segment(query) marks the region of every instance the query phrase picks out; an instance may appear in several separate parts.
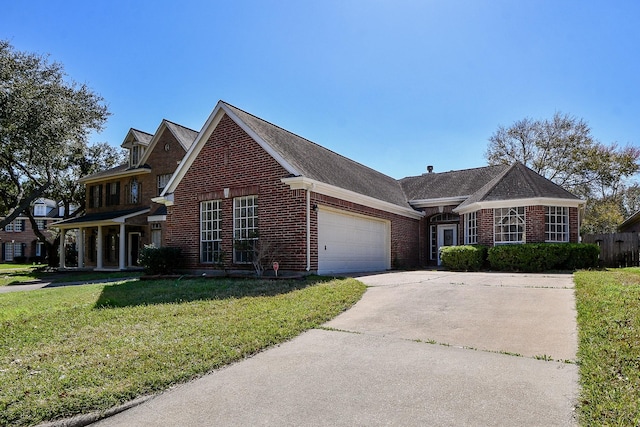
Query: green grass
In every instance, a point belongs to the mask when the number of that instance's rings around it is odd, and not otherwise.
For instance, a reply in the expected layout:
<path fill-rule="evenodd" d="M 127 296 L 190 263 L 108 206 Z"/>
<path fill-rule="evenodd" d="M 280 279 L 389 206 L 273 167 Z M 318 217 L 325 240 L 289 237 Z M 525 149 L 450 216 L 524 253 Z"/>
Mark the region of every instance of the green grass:
<path fill-rule="evenodd" d="M 366 286 L 353 279 L 333 279 L 311 278 L 304 281 L 269 281 L 213 279 L 158 281 L 131 281 L 105 285 L 88 285 L 4 294 L 0 294 L 0 425 L 29 425 L 111 407 L 143 395 L 160 391 L 294 337 L 303 331 L 320 325 L 354 304 L 364 292 Z"/>
<path fill-rule="evenodd" d="M 39 269 L 43 266 L 12 264 L 0 264 L 0 286 L 15 285 L 34 280 L 35 280 L 46 275 Z"/>
<path fill-rule="evenodd" d="M 25 264 L 5 263 L 0 263 L 0 271 L 5 270 L 25 270 L 34 268 L 33 264 Z"/>
<path fill-rule="evenodd" d="M 640 425 L 640 268 L 628 268 L 626 269 L 602 271 L 582 271 L 575 274 L 579 337 L 578 357 L 580 368 L 581 393 L 579 407 L 581 425 L 588 426 L 596 425 L 635 426 Z"/>
<path fill-rule="evenodd" d="M 55 283 L 87 281 L 103 279 L 113 279 L 135 277 L 139 277 L 143 275 L 142 271 L 102 272 L 66 272 L 60 273 L 48 271 L 46 266 L 39 265 L 30 265 L 0 264 L 0 286 L 4 286 L 19 285 L 25 282 L 36 280 L 46 280 Z M 10 266 L 14 268 L 6 267 Z"/>

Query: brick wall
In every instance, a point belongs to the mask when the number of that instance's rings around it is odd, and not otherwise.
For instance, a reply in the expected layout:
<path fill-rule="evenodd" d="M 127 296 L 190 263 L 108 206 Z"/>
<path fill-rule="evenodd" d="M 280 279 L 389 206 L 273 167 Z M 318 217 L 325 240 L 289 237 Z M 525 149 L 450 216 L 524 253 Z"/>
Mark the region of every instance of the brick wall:
<path fill-rule="evenodd" d="M 157 180 L 159 175 L 172 174 L 186 152 L 174 136 L 168 129 L 164 129 L 157 142 L 154 146 L 145 163 L 151 166 L 151 172 L 135 175 L 140 188 L 139 203 L 130 203 L 128 187 L 135 176 L 117 178 L 107 178 L 103 181 L 86 185 L 87 214 L 150 207 L 150 213 L 133 217 L 126 221 L 127 226 L 134 226 L 127 231 L 137 231 L 142 232 L 140 246 L 151 243 L 151 230 L 148 223 L 148 216 L 153 214 L 160 205 L 153 203 L 151 199 L 158 196 Z M 91 208 L 89 198 L 89 188 L 95 185 L 102 185 L 102 206 L 98 208 Z M 120 192 L 118 204 L 107 204 L 107 184 L 115 185 L 117 182 L 120 186 Z M 85 260 L 89 260 L 88 239 L 85 243 Z M 166 242 L 166 225 L 162 222 L 162 233 Z M 93 265 L 93 261 L 87 261 L 87 265 Z M 164 148 L 168 146 L 168 151 Z"/>
<path fill-rule="evenodd" d="M 4 253 L 5 244 L 11 244 L 13 245 L 20 244 L 22 249 L 22 256 L 26 257 L 28 261 L 35 261 L 37 238 L 33 231 L 33 228 L 30 221 L 27 217 L 18 217 L 15 221 L 20 222 L 23 226 L 21 231 L 5 231 L 4 229 L 0 230 L 0 260 L 5 261 L 5 251 Z M 44 229 L 42 231 L 50 243 L 54 241 L 54 235 L 51 231 Z M 50 224 L 57 220 L 47 217 L 38 217 L 35 219 L 44 220 L 46 225 Z M 45 249 L 43 245 L 43 252 Z"/>
<path fill-rule="evenodd" d="M 541 243 L 545 242 L 545 206 L 535 205 L 537 206 L 527 206 L 525 209 L 526 225 L 526 243 Z M 478 212 L 478 218 L 479 230 L 478 243 L 484 245 L 493 246 L 494 242 L 493 240 L 494 214 L 493 209 L 483 209 Z M 578 223 L 578 208 L 569 208 L 569 220 L 570 242 L 577 243 L 579 234 Z"/>
<path fill-rule="evenodd" d="M 545 243 L 545 206 L 527 206 L 525 209 L 525 222 L 526 220 L 525 229 L 526 235 L 525 239 L 527 243 Z"/>
<path fill-rule="evenodd" d="M 226 254 L 226 267 L 232 269 L 244 268 L 251 269 L 250 265 L 232 264 L 233 223 L 233 197 L 238 195 L 258 194 L 258 224 L 261 239 L 268 239 L 280 248 L 279 264 L 281 270 L 301 271 L 306 269 L 306 195 L 304 190 L 293 190 L 279 180 L 288 176 L 288 172 L 225 114 L 178 186 L 174 194 L 174 206 L 169 207 L 167 242 L 182 249 L 188 267 L 202 269 L 214 267 L 209 264 L 200 264 L 199 210 L 201 200 L 221 200 L 222 228 L 222 249 Z M 351 212 L 392 220 L 391 235 L 392 262 L 403 265 L 416 265 L 418 256 L 419 226 L 418 221 L 384 212 L 350 202 L 312 193 L 311 204 L 325 205 Z M 317 248 L 318 231 L 317 226 L 317 213 L 311 210 L 311 270 L 317 270 L 318 257 Z M 229 188 L 229 197 L 225 199 L 224 188 Z"/>
<path fill-rule="evenodd" d="M 494 238 L 493 234 L 494 232 L 494 213 L 493 209 L 482 209 L 477 212 L 478 230 L 478 244 L 483 245 L 489 246 L 493 246 L 494 242 L 493 240 Z"/>

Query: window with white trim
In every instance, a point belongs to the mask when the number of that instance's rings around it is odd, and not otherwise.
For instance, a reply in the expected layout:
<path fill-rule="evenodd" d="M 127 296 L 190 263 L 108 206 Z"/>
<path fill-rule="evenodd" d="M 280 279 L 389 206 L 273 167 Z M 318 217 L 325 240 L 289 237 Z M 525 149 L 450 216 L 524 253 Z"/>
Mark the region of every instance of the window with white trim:
<path fill-rule="evenodd" d="M 4 246 L 4 261 L 13 261 L 17 257 L 23 256 L 23 243 L 13 243 L 7 242 Z"/>
<path fill-rule="evenodd" d="M 35 221 L 39 230 L 42 230 L 46 228 L 46 221 L 43 219 L 36 219 Z"/>
<path fill-rule="evenodd" d="M 38 204 L 35 204 L 34 207 L 34 216 L 46 216 L 47 212 L 47 206 L 44 204 L 40 204 L 42 203 Z"/>
<path fill-rule="evenodd" d="M 89 187 L 89 207 L 94 208 L 102 207 L 102 185 L 94 185 Z"/>
<path fill-rule="evenodd" d="M 140 158 L 141 151 L 140 146 L 136 145 L 133 145 L 130 152 L 130 166 L 134 168 L 137 164 Z"/>
<path fill-rule="evenodd" d="M 465 244 L 477 244 L 478 240 L 478 230 L 477 215 L 477 211 L 469 213 L 464 215 L 465 221 Z"/>
<path fill-rule="evenodd" d="M 523 243 L 525 242 L 525 207 L 513 207 L 511 208 L 498 208 L 494 209 L 494 244 Z"/>
<path fill-rule="evenodd" d="M 568 207 L 546 206 L 545 209 L 545 242 L 569 242 L 569 211 Z"/>
<path fill-rule="evenodd" d="M 22 232 L 24 229 L 24 220 L 22 220 L 16 219 L 6 225 L 4 229 L 5 232 Z"/>
<path fill-rule="evenodd" d="M 200 263 L 215 263 L 220 262 L 221 248 L 221 200 L 212 200 L 200 202 Z"/>
<path fill-rule="evenodd" d="M 151 232 L 151 243 L 154 247 L 159 248 L 162 246 L 162 227 L 161 223 L 157 222 L 153 222 L 150 224 Z"/>
<path fill-rule="evenodd" d="M 106 184 L 106 191 L 105 206 L 115 206 L 120 204 L 120 182 L 112 182 Z"/>
<path fill-rule="evenodd" d="M 258 196 L 246 196 L 234 198 L 233 220 L 234 224 L 233 228 L 234 242 L 233 261 L 236 263 L 248 263 L 252 261 L 253 255 L 253 249 L 258 238 Z"/>
<path fill-rule="evenodd" d="M 127 186 L 127 196 L 129 204 L 136 204 L 140 202 L 141 185 L 136 178 L 132 178 Z"/>
<path fill-rule="evenodd" d="M 157 176 L 157 195 L 159 196 L 167 185 L 172 175 L 172 174 L 168 173 L 170 174 L 162 174 Z"/>
<path fill-rule="evenodd" d="M 39 257 L 44 256 L 45 252 L 45 250 L 44 243 L 39 241 L 37 243 L 36 241 L 35 256 Z"/>

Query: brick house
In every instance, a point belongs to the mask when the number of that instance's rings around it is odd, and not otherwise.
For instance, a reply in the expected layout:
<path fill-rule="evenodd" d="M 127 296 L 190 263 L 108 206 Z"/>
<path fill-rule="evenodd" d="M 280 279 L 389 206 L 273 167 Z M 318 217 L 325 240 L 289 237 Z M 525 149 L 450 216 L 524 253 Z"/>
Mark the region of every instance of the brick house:
<path fill-rule="evenodd" d="M 26 214 L 22 214 L 4 227 L 0 232 L 1 251 L 0 260 L 4 262 L 12 262 L 17 260 L 25 262 L 43 262 L 47 256 L 45 243 L 39 241 Z M 51 244 L 56 237 L 56 233 L 51 233 L 48 229 L 52 223 L 59 220 L 62 216 L 60 209 L 56 201 L 44 198 L 39 198 L 33 204 L 31 208 L 38 228 L 41 230 Z"/>
<path fill-rule="evenodd" d="M 81 182 L 86 185 L 86 215 L 55 223 L 55 227 L 66 233 L 75 234 L 78 255 L 75 267 L 82 268 L 122 270 L 138 266 L 138 252 L 146 243 L 160 246 L 165 239 L 166 229 L 166 207 L 153 203 L 151 199 L 160 195 L 181 160 L 195 139 L 198 132 L 163 119 L 154 135 L 131 128 L 121 146 L 129 151 L 128 163 L 82 178 Z M 60 268 L 67 267 L 65 257 L 60 256 Z M 65 254 L 63 247 L 65 239 L 61 239 L 61 253 Z"/>
<path fill-rule="evenodd" d="M 222 262 L 227 269 L 251 269 L 249 246 L 268 245 L 275 248 L 280 269 L 324 274 L 420 266 L 439 263 L 438 249 L 443 246 L 467 243 L 490 245 L 532 242 L 577 242 L 583 201 L 519 163 L 440 173 L 429 172 L 423 175 L 396 180 L 228 104 L 220 100 L 160 196 L 153 200 L 166 206 L 166 233 L 163 245 L 181 247 L 188 269 L 204 270 L 218 268 Z"/>

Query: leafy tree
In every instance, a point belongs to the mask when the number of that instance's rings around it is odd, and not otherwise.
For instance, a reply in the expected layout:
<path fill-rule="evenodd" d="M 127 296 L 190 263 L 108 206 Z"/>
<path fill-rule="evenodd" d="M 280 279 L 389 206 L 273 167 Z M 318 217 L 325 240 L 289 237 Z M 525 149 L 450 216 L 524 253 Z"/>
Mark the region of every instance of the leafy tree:
<path fill-rule="evenodd" d="M 65 177 L 72 179 L 78 175 L 73 172 L 82 170 L 82 165 L 98 147 L 88 148 L 88 138 L 91 132 L 101 130 L 109 113 L 101 97 L 93 92 L 84 84 L 78 84 L 67 79 L 61 64 L 49 61 L 44 56 L 16 51 L 9 42 L 0 40 L 0 206 L 7 215 L 0 223 L 0 229 L 28 208 L 36 198 L 49 194 L 59 196 L 63 191 Z M 72 194 L 68 200 L 81 200 L 77 195 Z"/>
<path fill-rule="evenodd" d="M 612 233 L 616 232 L 619 225 L 624 221 L 625 217 L 619 202 L 616 198 L 606 198 L 604 199 L 591 199 L 587 205 L 586 215 L 582 223 L 581 233 Z"/>
<path fill-rule="evenodd" d="M 632 146 L 620 147 L 616 144 L 606 145 L 598 142 L 592 137 L 590 128 L 585 121 L 566 114 L 555 113 L 551 120 L 535 120 L 528 118 L 518 121 L 508 128 L 500 126 L 490 138 L 488 148 L 485 154 L 489 164 L 510 164 L 518 160 L 535 171 L 577 195 L 586 199 L 595 198 L 600 199 L 617 196 L 624 185 L 624 181 L 639 171 L 640 149 Z"/>
<path fill-rule="evenodd" d="M 596 141 L 591 134 L 591 129 L 585 121 L 566 114 L 555 113 L 551 120 L 535 120 L 527 118 L 518 121 L 509 127 L 500 126 L 489 139 L 489 144 L 485 155 L 490 165 L 509 164 L 519 161 L 538 173 L 587 201 L 587 209 L 583 225 L 582 232 L 613 232 L 633 207 L 638 207 L 638 196 L 640 192 L 636 184 L 629 184 L 629 180 L 640 171 L 640 148 L 629 146 L 621 147 L 614 143 L 607 145 Z"/>

